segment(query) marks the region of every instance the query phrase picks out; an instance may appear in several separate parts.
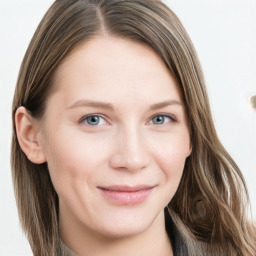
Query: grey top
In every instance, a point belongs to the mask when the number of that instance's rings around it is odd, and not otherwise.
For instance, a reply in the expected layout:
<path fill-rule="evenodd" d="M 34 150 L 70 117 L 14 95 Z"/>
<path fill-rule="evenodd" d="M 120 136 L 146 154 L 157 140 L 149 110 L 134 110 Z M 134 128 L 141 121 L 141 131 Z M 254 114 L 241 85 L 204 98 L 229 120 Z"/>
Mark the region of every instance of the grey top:
<path fill-rule="evenodd" d="M 61 245 L 62 249 L 66 252 L 67 256 L 78 256 L 69 248 L 61 241 Z"/>

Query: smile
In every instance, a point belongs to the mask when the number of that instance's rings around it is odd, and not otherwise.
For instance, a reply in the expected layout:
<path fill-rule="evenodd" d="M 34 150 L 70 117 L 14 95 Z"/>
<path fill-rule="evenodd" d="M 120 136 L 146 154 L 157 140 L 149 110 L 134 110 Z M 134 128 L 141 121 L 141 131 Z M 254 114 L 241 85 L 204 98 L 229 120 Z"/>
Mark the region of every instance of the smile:
<path fill-rule="evenodd" d="M 103 196 L 105 198 L 118 204 L 125 205 L 132 205 L 139 204 L 145 201 L 149 196 L 153 190 L 156 186 L 142 185 L 132 186 L 114 185 L 116 186 L 102 187 L 98 187 L 98 188 Z"/>

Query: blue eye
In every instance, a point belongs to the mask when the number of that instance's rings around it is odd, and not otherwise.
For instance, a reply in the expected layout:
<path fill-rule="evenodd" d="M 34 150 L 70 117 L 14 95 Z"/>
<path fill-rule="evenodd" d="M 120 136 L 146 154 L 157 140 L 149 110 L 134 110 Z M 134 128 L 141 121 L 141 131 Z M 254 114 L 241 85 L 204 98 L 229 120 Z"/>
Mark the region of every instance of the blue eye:
<path fill-rule="evenodd" d="M 98 126 L 104 124 L 105 120 L 101 116 L 95 115 L 92 115 L 88 116 L 84 118 L 79 122 L 83 123 L 81 122 L 86 122 L 87 125 L 94 126 Z"/>
<path fill-rule="evenodd" d="M 171 121 L 175 122 L 176 121 L 175 118 L 171 117 L 173 116 L 165 115 L 156 115 L 158 116 L 154 116 L 152 119 L 153 124 L 160 125 L 165 124 Z"/>

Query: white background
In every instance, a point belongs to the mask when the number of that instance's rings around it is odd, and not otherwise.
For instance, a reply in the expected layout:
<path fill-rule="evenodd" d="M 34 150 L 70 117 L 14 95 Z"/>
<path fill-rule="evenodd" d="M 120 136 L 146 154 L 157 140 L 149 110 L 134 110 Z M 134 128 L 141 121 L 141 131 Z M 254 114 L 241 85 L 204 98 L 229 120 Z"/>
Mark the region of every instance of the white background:
<path fill-rule="evenodd" d="M 220 138 L 227 150 L 238 164 L 244 174 L 252 200 L 254 213 L 256 212 L 256 111 L 251 110 L 248 103 L 249 96 L 256 92 L 256 0 L 167 0 L 166 2 L 178 15 L 191 37 L 198 52 L 206 79 L 216 127 Z M 13 192 L 9 160 L 11 135 L 11 104 L 19 67 L 30 40 L 40 20 L 53 1 L 49 0 L 0 0 L 0 121 L 0 234 L 0 256 L 32 255 L 30 248 L 25 237 L 20 229 Z"/>

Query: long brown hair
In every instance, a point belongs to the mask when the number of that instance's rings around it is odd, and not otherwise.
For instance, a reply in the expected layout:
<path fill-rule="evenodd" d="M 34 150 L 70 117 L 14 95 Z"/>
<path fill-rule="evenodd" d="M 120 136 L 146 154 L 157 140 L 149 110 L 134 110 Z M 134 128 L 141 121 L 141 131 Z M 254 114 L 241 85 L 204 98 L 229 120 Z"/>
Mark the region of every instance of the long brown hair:
<path fill-rule="evenodd" d="M 54 89 L 54 76 L 60 64 L 71 51 L 81 43 L 91 39 L 97 35 L 111 35 L 145 43 L 153 48 L 177 79 L 183 96 L 190 127 L 193 150 L 185 165 L 184 172 L 178 190 L 168 206 L 168 211 L 172 220 L 188 248 L 188 255 L 241 255 L 256 256 L 256 241 L 254 225 L 247 216 L 248 195 L 244 179 L 238 167 L 223 147 L 219 140 L 215 130 L 212 118 L 204 80 L 197 55 L 190 39 L 178 18 L 165 4 L 158 0 L 56 0 L 47 12 L 38 27 L 30 43 L 21 66 L 13 102 L 13 133 L 11 159 L 13 180 L 20 220 L 32 248 L 34 255 L 69 255 L 61 245 L 58 227 L 58 197 L 52 184 L 46 163 L 37 165 L 29 161 L 21 149 L 18 143 L 14 118 L 18 106 L 24 106 L 34 118 L 42 118 L 44 114 L 45 104 L 48 97 Z"/>

